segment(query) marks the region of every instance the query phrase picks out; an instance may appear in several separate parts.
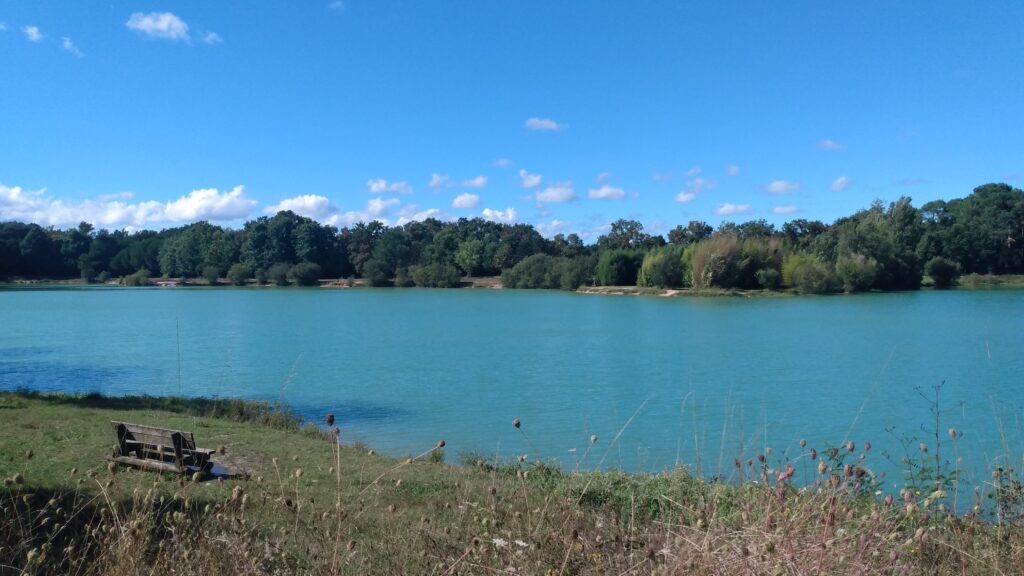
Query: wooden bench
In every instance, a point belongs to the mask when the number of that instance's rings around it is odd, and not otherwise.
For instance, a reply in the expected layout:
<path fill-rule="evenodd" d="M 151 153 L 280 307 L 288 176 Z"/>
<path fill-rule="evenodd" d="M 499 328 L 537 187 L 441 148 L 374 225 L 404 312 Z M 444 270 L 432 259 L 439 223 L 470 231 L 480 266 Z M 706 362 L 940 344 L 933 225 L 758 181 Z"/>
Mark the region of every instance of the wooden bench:
<path fill-rule="evenodd" d="M 192 433 L 141 425 L 112 421 L 113 431 L 117 442 L 113 455 L 108 459 L 114 462 L 146 469 L 184 474 L 193 471 L 207 472 L 212 468 L 211 456 L 215 450 L 197 448 Z"/>

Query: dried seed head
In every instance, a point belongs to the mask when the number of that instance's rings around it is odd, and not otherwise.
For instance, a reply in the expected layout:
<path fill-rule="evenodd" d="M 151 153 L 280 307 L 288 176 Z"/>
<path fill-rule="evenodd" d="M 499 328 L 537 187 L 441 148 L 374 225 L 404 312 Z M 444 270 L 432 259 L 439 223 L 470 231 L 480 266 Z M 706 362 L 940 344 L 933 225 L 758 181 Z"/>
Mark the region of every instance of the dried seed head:
<path fill-rule="evenodd" d="M 846 447 L 847 451 L 850 452 L 854 452 L 855 450 L 855 444 L 852 440 L 847 442 Z"/>
<path fill-rule="evenodd" d="M 922 441 L 919 445 L 920 452 L 921 451 L 927 453 L 928 451 L 928 445 L 923 442 Z"/>
<path fill-rule="evenodd" d="M 17 473 L 13 475 L 11 479 L 14 484 L 24 484 L 24 477 L 21 473 Z"/>
<path fill-rule="evenodd" d="M 437 449 L 445 448 L 446 444 L 445 440 L 441 439 L 443 440 L 439 440 L 436 446 Z"/>
<path fill-rule="evenodd" d="M 303 472 L 301 468 L 297 468 L 299 469 L 296 469 L 294 474 L 297 479 L 302 477 Z"/>
<path fill-rule="evenodd" d="M 799 443 L 800 447 L 802 448 L 806 447 L 806 441 L 805 439 L 801 439 Z"/>
<path fill-rule="evenodd" d="M 388 511 L 389 513 L 393 513 L 396 511 L 396 507 L 394 504 L 390 504 L 388 507 Z"/>
<path fill-rule="evenodd" d="M 819 474 L 825 474 L 827 470 L 827 466 L 825 462 L 821 461 L 818 466 L 818 470 Z"/>
<path fill-rule="evenodd" d="M 30 448 L 25 454 L 26 459 L 30 460 L 33 458 L 34 454 L 32 450 Z"/>
<path fill-rule="evenodd" d="M 595 444 L 597 440 L 597 435 L 592 435 L 590 438 L 591 444 Z"/>
<path fill-rule="evenodd" d="M 957 430 L 953 427 L 950 427 L 948 433 L 950 438 L 954 440 L 957 438 L 958 434 Z"/>
<path fill-rule="evenodd" d="M 492 496 L 496 495 L 497 489 L 496 491 L 496 487 L 492 486 L 491 486 L 488 491 L 488 493 Z"/>
<path fill-rule="evenodd" d="M 864 445 L 864 451 L 867 452 L 871 450 L 871 443 L 868 441 L 866 441 Z"/>
<path fill-rule="evenodd" d="M 333 426 L 335 421 L 335 417 L 332 413 L 328 413 L 326 416 L 326 422 L 328 426 Z"/>
<path fill-rule="evenodd" d="M 352 551 L 355 547 L 356 545 L 356 541 L 354 540 L 350 540 L 347 545 L 347 549 L 348 551 Z"/>
<path fill-rule="evenodd" d="M 810 454 L 810 458 L 813 460 L 815 460 L 817 456 L 817 452 L 816 449 L 812 448 L 811 447 Z"/>
<path fill-rule="evenodd" d="M 887 507 L 892 505 L 894 500 L 893 496 L 892 494 L 888 494 L 885 498 L 884 500 L 885 504 Z"/>
<path fill-rule="evenodd" d="M 519 428 L 521 427 L 521 423 L 520 419 L 516 418 L 517 419 L 513 419 L 512 423 L 514 427 L 518 429 Z"/>
<path fill-rule="evenodd" d="M 117 467 L 115 462 L 108 462 L 107 464 L 107 468 L 110 473 L 115 473 Z"/>

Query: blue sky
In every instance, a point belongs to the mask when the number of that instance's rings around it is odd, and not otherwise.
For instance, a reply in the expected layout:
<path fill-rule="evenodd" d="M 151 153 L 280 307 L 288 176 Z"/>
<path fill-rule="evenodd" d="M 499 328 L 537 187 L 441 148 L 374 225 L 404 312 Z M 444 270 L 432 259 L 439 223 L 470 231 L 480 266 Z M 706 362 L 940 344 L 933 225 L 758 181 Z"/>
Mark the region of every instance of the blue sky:
<path fill-rule="evenodd" d="M 0 220 L 18 219 L 65 227 L 86 219 L 106 228 L 159 228 L 205 219 L 231 226 L 282 207 L 340 226 L 375 217 L 393 225 L 412 219 L 474 217 L 531 223 L 547 234 L 577 232 L 592 240 L 615 218 L 635 218 L 655 233 L 688 221 L 821 219 L 828 222 L 880 200 L 911 196 L 916 203 L 967 195 L 974 186 L 997 180 L 1019 186 L 1024 173 L 1024 10 L 1022 2 L 776 2 L 381 0 L 166 2 L 0 1 Z"/>

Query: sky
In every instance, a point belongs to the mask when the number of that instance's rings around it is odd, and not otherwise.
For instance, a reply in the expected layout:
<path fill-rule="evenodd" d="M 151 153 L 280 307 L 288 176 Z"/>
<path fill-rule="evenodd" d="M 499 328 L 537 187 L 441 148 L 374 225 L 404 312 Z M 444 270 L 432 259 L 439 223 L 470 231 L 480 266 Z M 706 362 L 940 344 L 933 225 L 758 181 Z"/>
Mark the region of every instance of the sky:
<path fill-rule="evenodd" d="M 574 232 L 591 242 L 617 218 L 637 219 L 654 234 L 695 219 L 715 224 L 763 218 L 778 225 L 798 217 L 829 222 L 881 200 L 910 196 L 916 203 L 961 197 L 985 182 L 1006 182 L 1020 188 L 1024 169 L 1024 3 L 1017 1 L 814 1 L 318 0 L 113 2 L 0 1 L 0 218 L 66 228 L 85 220 L 105 229 L 160 229 L 205 219 L 228 227 L 284 208 L 338 227 L 375 219 L 391 225 L 427 218 L 475 217 L 532 224 L 546 236 Z"/>

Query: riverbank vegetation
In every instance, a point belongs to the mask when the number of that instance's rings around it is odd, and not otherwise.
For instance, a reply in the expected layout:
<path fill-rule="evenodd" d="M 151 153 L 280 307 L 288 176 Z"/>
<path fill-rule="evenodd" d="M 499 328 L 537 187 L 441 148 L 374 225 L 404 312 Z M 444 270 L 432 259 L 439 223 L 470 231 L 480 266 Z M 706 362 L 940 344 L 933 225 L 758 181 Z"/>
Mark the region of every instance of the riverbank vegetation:
<path fill-rule="evenodd" d="M 287 211 L 248 222 L 239 230 L 201 222 L 157 232 L 97 231 L 87 222 L 67 231 L 16 222 L 0 223 L 0 278 L 51 279 L 77 278 L 104 282 L 116 278 L 125 285 L 145 285 L 154 278 L 201 279 L 202 283 L 315 285 L 323 278 L 340 279 L 339 285 L 404 286 L 457 287 L 465 284 L 464 277 L 501 276 L 504 287 L 576 290 L 581 287 L 604 286 L 707 290 L 788 290 L 811 293 L 917 289 L 924 282 L 939 288 L 955 285 L 962 275 L 969 275 L 971 285 L 1000 283 L 983 279 L 1024 273 L 1024 192 L 1004 184 L 987 184 L 961 199 L 930 202 L 916 208 L 907 197 L 887 205 L 879 202 L 830 224 L 797 218 L 778 228 L 762 219 L 742 223 L 724 222 L 716 229 L 701 220 L 674 227 L 665 235 L 648 233 L 638 221 L 618 220 L 591 245 L 574 233 L 546 239 L 530 225 L 496 223 L 477 218 L 445 222 L 434 219 L 388 227 L 377 221 L 337 229 Z"/>
<path fill-rule="evenodd" d="M 424 439 L 422 452 L 400 460 L 379 457 L 365 447 L 345 444 L 345 433 L 326 426 L 305 425 L 286 410 L 267 404 L 227 401 L 0 393 L 0 574 L 246 573 L 251 574 L 721 574 L 1019 574 L 1024 573 L 1024 492 L 1014 470 L 1000 469 L 958 510 L 953 491 L 969 492 L 974 487 L 958 486 L 955 473 L 928 467 L 938 456 L 939 444 L 921 445 L 907 459 L 914 467 L 899 493 L 876 493 L 871 445 L 840 439 L 828 446 L 801 445 L 800 454 L 782 457 L 771 452 L 739 455 L 727 476 L 708 480 L 692 476 L 684 466 L 655 475 L 592 471 L 610 445 L 595 436 L 572 471 L 551 467 L 530 456 L 504 461 L 466 453 L 462 465 L 444 464 L 443 452 L 457 449 L 437 439 Z M 111 420 L 125 420 L 194 431 L 199 444 L 219 448 L 215 459 L 232 474 L 209 478 L 176 476 L 107 466 Z M 517 421 L 527 452 L 529 421 Z"/>

